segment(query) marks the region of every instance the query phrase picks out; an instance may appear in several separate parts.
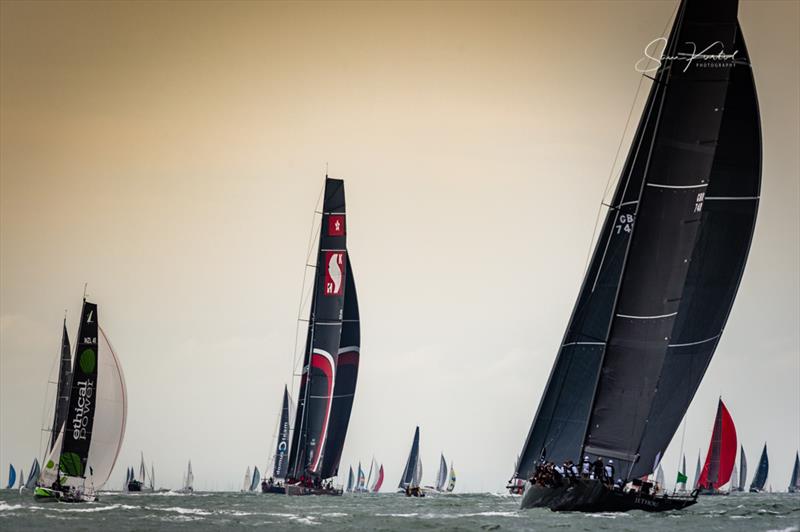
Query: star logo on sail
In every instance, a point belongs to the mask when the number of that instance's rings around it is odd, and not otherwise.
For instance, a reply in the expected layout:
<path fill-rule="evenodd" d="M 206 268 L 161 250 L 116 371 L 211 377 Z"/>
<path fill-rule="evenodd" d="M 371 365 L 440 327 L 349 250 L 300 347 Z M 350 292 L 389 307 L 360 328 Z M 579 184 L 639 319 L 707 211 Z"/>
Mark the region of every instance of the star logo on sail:
<path fill-rule="evenodd" d="M 343 236 L 345 233 L 345 215 L 329 215 L 328 220 L 328 236 Z"/>
<path fill-rule="evenodd" d="M 343 293 L 345 269 L 345 250 L 337 250 L 333 251 L 326 251 L 324 264 L 325 272 L 324 295 L 329 296 L 339 296 Z"/>

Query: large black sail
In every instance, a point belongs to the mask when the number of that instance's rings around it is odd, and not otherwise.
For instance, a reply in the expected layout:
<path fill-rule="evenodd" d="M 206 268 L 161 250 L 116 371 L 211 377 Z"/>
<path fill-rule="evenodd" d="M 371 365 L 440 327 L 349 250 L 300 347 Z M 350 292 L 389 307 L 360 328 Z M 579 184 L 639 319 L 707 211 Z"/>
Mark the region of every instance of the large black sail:
<path fill-rule="evenodd" d="M 290 476 L 297 479 L 302 475 L 320 477 L 332 406 L 336 379 L 336 358 L 339 351 L 347 275 L 347 260 L 345 222 L 345 198 L 343 181 L 326 177 L 320 235 L 316 264 L 314 288 L 301 382 L 301 386 L 290 458 Z"/>
<path fill-rule="evenodd" d="M 65 423 L 64 435 L 59 464 L 62 475 L 70 477 L 85 477 L 89 473 L 86 469 L 92 433 L 97 395 L 98 355 L 98 318 L 96 305 L 84 300 L 76 346 L 76 356 L 73 364 L 70 397 L 68 407 L 68 416 Z"/>
<path fill-rule="evenodd" d="M 53 448 L 64 424 L 66 419 L 69 406 L 70 393 L 71 387 L 71 365 L 72 365 L 70 344 L 66 327 L 66 317 L 63 326 L 60 359 L 59 372 L 53 420 L 49 450 Z"/>
<path fill-rule="evenodd" d="M 288 469 L 289 435 L 290 433 L 289 418 L 290 414 L 289 409 L 289 397 L 288 390 L 285 386 L 283 397 L 281 412 L 280 422 L 273 466 L 273 477 L 276 479 L 282 479 L 286 477 Z"/>
<path fill-rule="evenodd" d="M 346 261 L 346 273 L 342 328 L 339 348 L 336 360 L 336 377 L 333 401 L 329 422 L 328 434 L 321 473 L 322 479 L 337 476 L 342 452 L 349 423 L 357 381 L 360 356 L 360 329 L 358 304 L 354 276 L 348 255 Z"/>
<path fill-rule="evenodd" d="M 414 435 L 411 448 L 409 454 L 406 465 L 404 470 L 398 487 L 404 489 L 409 486 L 414 482 L 414 474 L 417 468 L 417 464 L 419 460 L 419 428 L 417 425 Z"/>
<path fill-rule="evenodd" d="M 800 490 L 800 454 L 796 453 L 795 461 L 793 467 L 788 488 L 789 493 L 794 493 Z"/>
<path fill-rule="evenodd" d="M 750 485 L 750 491 L 761 491 L 764 489 L 768 475 L 769 469 L 769 463 L 766 442 L 761 455 L 756 473 Z"/>
<path fill-rule="evenodd" d="M 626 478 L 648 474 L 673 435 L 705 371 L 729 312 L 741 277 L 753 230 L 760 177 L 760 136 L 757 106 L 749 64 L 737 54 L 735 68 L 732 61 L 687 61 L 680 47 L 694 41 L 700 50 L 719 40 L 714 51 L 744 49 L 737 23 L 735 1 L 683 1 L 664 53 L 667 58 L 658 70 L 635 137 L 547 387 L 524 448 L 516 476 L 527 477 L 540 455 L 554 461 L 577 458 L 582 452 L 618 460 L 617 472 Z"/>

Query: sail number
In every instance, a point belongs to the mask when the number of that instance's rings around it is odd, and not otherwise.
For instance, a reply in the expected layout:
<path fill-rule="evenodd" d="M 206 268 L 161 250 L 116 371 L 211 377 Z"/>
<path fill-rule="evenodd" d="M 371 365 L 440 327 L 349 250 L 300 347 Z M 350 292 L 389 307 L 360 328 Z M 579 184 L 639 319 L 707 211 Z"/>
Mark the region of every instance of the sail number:
<path fill-rule="evenodd" d="M 617 225 L 615 226 L 616 234 L 621 234 L 622 232 L 631 233 L 634 221 L 634 215 L 630 214 L 623 214 L 619 216 Z"/>
<path fill-rule="evenodd" d="M 702 192 L 697 194 L 696 201 L 693 212 L 696 214 L 701 212 L 702 211 L 705 194 L 705 192 Z"/>

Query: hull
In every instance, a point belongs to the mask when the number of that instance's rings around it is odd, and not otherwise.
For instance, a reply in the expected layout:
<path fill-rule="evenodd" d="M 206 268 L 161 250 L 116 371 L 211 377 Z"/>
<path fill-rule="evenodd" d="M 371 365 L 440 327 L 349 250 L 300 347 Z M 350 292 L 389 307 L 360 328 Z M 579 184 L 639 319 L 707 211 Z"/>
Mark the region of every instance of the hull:
<path fill-rule="evenodd" d="M 70 492 L 55 490 L 43 487 L 36 487 L 34 490 L 34 497 L 37 501 L 46 502 L 61 502 L 70 503 L 95 502 L 99 499 L 92 493 L 80 492 L 74 491 Z"/>
<path fill-rule="evenodd" d="M 130 492 L 141 492 L 142 490 L 142 483 L 138 481 L 134 480 L 134 481 L 129 482 L 127 486 L 127 491 Z"/>
<path fill-rule="evenodd" d="M 624 512 L 632 510 L 641 510 L 649 512 L 658 512 L 682 509 L 696 503 L 696 497 L 686 497 L 650 496 L 634 493 L 612 490 L 598 480 L 579 479 L 572 483 L 557 487 L 547 487 L 539 485 L 529 485 L 522 498 L 521 509 L 545 507 L 555 511 L 604 512 Z"/>
<path fill-rule="evenodd" d="M 699 495 L 708 496 L 725 496 L 729 495 L 729 492 L 722 491 L 714 489 L 700 489 L 699 491 Z"/>
<path fill-rule="evenodd" d="M 335 496 L 342 496 L 342 490 L 335 488 L 330 489 L 324 488 L 319 488 L 303 486 L 296 484 L 285 485 L 285 493 L 290 496 L 322 495 Z"/>
<path fill-rule="evenodd" d="M 282 485 L 274 485 L 270 486 L 262 484 L 261 492 L 267 494 L 286 494 L 286 488 Z"/>

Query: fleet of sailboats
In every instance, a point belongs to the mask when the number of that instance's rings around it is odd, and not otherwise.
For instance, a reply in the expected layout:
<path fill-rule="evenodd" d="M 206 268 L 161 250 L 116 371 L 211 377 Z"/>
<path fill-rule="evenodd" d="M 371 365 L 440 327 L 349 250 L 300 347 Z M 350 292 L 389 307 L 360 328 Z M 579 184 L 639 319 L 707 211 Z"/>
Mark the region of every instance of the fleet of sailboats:
<path fill-rule="evenodd" d="M 683 446 L 674 492 L 668 496 L 661 459 L 688 409 L 720 341 L 746 265 L 759 204 L 761 176 L 761 129 L 752 67 L 738 19 L 737 0 L 681 0 L 661 60 L 653 72 L 647 100 L 598 237 L 576 301 L 545 388 L 507 486 L 511 494 L 522 495 L 521 509 L 544 507 L 556 511 L 676 511 L 696 503 L 698 495 L 725 495 L 746 490 L 748 464 L 733 419 L 720 397 L 704 462 L 698 452 L 694 482 L 690 485 Z M 258 465 L 247 466 L 240 492 L 292 495 L 340 495 L 346 493 L 379 493 L 384 481 L 384 466 L 372 458 L 366 471 L 361 462 L 349 467 L 346 487 L 336 486 L 357 385 L 361 352 L 360 317 L 355 278 L 348 248 L 344 181 L 326 176 L 313 271 L 313 285 L 294 410 L 288 385 L 283 390 L 278 424 L 263 477 Z M 121 364 L 99 322 L 98 307 L 84 298 L 73 353 L 64 317 L 56 394 L 44 459 L 35 458 L 27 476 L 10 464 L 6 489 L 30 489 L 40 501 L 93 502 L 109 479 L 124 439 L 127 413 L 127 392 Z M 417 425 L 397 489 L 410 498 L 454 492 L 457 480 L 454 465 L 441 453 L 434 482 L 424 488 L 419 429 Z M 702 43 L 712 38 L 724 48 L 738 51 L 734 58 L 712 57 L 713 69 L 692 61 L 681 48 L 687 42 Z M 154 464 L 147 470 L 142 451 L 138 471 L 127 467 L 122 490 L 129 492 L 156 491 Z M 764 492 L 769 472 L 766 442 L 748 491 Z M 796 454 L 787 491 L 800 492 L 800 454 Z M 190 459 L 178 493 L 194 493 L 192 464 Z"/>

